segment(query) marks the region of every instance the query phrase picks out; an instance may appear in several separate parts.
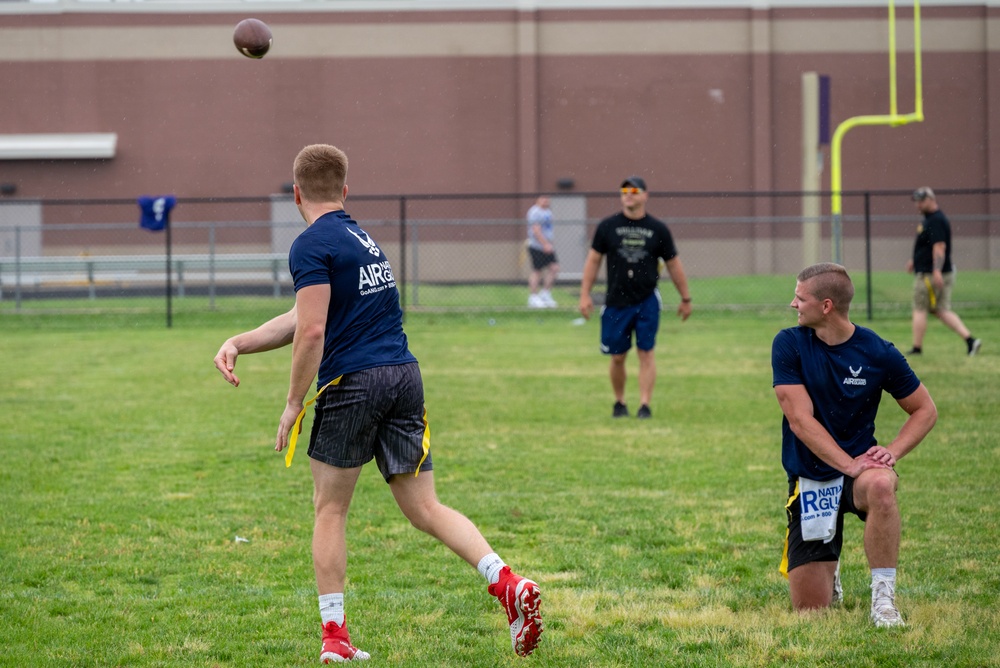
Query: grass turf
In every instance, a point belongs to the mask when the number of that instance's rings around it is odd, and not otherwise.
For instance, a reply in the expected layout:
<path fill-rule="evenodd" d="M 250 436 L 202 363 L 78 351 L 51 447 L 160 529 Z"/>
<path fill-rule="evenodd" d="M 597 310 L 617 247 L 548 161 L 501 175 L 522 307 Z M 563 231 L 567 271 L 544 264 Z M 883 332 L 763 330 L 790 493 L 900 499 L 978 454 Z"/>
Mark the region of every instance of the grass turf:
<path fill-rule="evenodd" d="M 784 532 L 785 483 L 780 464 L 779 411 L 770 386 L 769 345 L 776 330 L 794 323 L 790 312 L 698 313 L 683 325 L 667 313 L 661 328 L 653 421 L 612 420 L 606 359 L 597 352 L 598 323 L 574 326 L 572 313 L 408 315 L 406 327 L 424 373 L 439 497 L 474 520 L 503 558 L 542 585 L 546 633 L 530 664 L 541 666 L 997 666 L 1000 641 L 997 481 L 1000 477 L 996 381 L 1000 367 L 1000 322 L 984 316 L 965 319 L 986 342 L 979 357 L 967 359 L 961 341 L 937 322 L 931 323 L 923 356 L 911 361 L 937 402 L 941 420 L 928 439 L 899 465 L 904 528 L 898 597 L 908 628 L 876 631 L 868 622 L 868 580 L 858 521 L 847 521 L 843 574 L 846 600 L 841 608 L 802 617 L 789 611 L 786 583 L 776 571 Z M 262 666 L 315 664 L 319 648 L 318 614 L 310 559 L 311 485 L 304 449 L 288 471 L 271 445 L 287 387 L 288 349 L 240 359 L 241 388 L 225 385 L 210 361 L 224 338 L 274 313 L 182 316 L 166 331 L 159 316 L 32 315 L 0 322 L 0 436 L 6 461 L 0 472 L 0 666 Z M 349 521 L 348 612 L 354 643 L 373 654 L 373 666 L 524 666 L 512 653 L 502 612 L 475 571 L 403 519 L 373 465 L 361 477 Z M 872 324 L 883 336 L 908 349 L 909 324 L 905 314 Z M 877 433 L 887 440 L 902 421 L 902 411 L 886 396 Z M 629 407 L 637 408 L 634 357 L 629 366 Z"/>

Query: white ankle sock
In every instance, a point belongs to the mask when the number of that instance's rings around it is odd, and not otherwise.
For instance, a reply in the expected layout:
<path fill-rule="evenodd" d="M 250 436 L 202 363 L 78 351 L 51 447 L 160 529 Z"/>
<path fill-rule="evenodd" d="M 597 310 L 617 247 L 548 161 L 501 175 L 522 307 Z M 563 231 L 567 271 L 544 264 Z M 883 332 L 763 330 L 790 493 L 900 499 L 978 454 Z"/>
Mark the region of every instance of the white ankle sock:
<path fill-rule="evenodd" d="M 885 580 L 894 586 L 896 578 L 896 568 L 873 568 L 871 572 L 873 582 L 876 580 Z"/>
<path fill-rule="evenodd" d="M 319 595 L 319 605 L 322 622 L 324 626 L 332 620 L 339 626 L 343 626 L 345 621 L 344 598 L 344 593 L 335 593 L 329 594 Z"/>
<path fill-rule="evenodd" d="M 506 564 L 496 553 L 490 553 L 482 558 L 478 564 L 477 569 L 487 580 L 491 584 L 496 584 L 499 579 L 499 573 Z"/>

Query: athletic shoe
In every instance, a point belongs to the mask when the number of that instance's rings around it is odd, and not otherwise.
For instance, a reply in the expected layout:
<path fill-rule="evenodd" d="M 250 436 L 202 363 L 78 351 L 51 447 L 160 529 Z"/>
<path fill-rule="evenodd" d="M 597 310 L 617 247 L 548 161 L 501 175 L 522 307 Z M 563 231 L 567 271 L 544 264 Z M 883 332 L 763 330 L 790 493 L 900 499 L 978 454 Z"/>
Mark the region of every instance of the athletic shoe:
<path fill-rule="evenodd" d="M 907 351 L 906 355 L 918 355 L 922 354 L 922 350 L 923 349 L 914 347 Z"/>
<path fill-rule="evenodd" d="M 344 626 L 339 626 L 333 621 L 327 623 L 323 628 L 322 637 L 323 641 L 320 662 L 324 664 L 352 661 L 365 661 L 370 659 L 370 654 L 355 647 L 351 644 L 345 620 Z"/>
<path fill-rule="evenodd" d="M 833 605 L 839 604 L 843 602 L 843 590 L 840 575 L 840 565 L 839 561 L 835 570 L 832 596 L 831 603 Z"/>
<path fill-rule="evenodd" d="M 981 339 L 975 339 L 968 344 L 968 356 L 975 356 L 980 349 L 981 345 Z"/>
<path fill-rule="evenodd" d="M 882 579 L 877 579 L 872 582 L 872 600 L 870 617 L 875 626 L 880 628 L 897 627 L 904 627 L 905 623 L 894 603 L 894 587 L 889 581 Z"/>
<path fill-rule="evenodd" d="M 636 417 L 639 419 L 648 419 L 652 417 L 650 409 L 648 405 L 642 404 L 638 410 Z"/>
<path fill-rule="evenodd" d="M 558 304 L 553 298 L 548 290 L 539 292 L 539 296 L 545 308 L 554 308 L 558 307 Z"/>
<path fill-rule="evenodd" d="M 528 299 L 528 307 L 534 309 L 539 309 L 546 308 L 546 304 L 542 298 L 539 294 L 531 294 Z"/>
<path fill-rule="evenodd" d="M 523 657 L 531 654 L 538 645 L 543 628 L 543 624 L 540 612 L 540 594 L 538 585 L 533 581 L 514 574 L 508 566 L 504 566 L 500 573 L 498 582 L 488 586 L 489 593 L 499 599 L 509 621 L 512 646 L 516 654 Z"/>
<path fill-rule="evenodd" d="M 629 417 L 627 406 L 621 402 L 616 402 L 613 407 L 613 418 Z"/>

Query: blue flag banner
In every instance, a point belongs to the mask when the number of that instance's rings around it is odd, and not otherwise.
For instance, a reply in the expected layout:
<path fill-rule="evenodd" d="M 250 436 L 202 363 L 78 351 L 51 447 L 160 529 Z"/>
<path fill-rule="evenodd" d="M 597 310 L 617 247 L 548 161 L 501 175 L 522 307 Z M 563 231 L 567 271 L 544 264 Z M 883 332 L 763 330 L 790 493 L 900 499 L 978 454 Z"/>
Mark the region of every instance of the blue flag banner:
<path fill-rule="evenodd" d="M 140 227 L 152 231 L 160 231 L 165 229 L 169 223 L 169 214 L 176 203 L 176 198 L 171 195 L 155 197 L 145 196 L 139 197 L 137 201 L 141 212 Z"/>

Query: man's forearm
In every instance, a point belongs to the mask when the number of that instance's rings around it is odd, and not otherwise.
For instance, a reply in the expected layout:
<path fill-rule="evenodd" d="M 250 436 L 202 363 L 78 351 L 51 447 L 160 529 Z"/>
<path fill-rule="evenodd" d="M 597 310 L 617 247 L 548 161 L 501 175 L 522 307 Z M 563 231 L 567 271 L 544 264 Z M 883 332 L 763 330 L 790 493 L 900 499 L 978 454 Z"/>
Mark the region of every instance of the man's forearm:
<path fill-rule="evenodd" d="M 926 437 L 935 425 L 938 417 L 937 409 L 926 388 L 922 383 L 912 395 L 898 402 L 903 409 L 908 413 L 908 417 L 891 443 L 887 447 L 898 460 L 911 451 Z"/>
<path fill-rule="evenodd" d="M 266 322 L 253 330 L 234 336 L 230 340 L 241 354 L 264 352 L 285 346 L 292 342 L 294 336 L 296 323 L 295 308 Z"/>
<path fill-rule="evenodd" d="M 601 256 L 597 256 L 596 260 L 593 256 L 588 255 L 583 270 L 583 275 L 581 281 L 581 295 L 589 295 L 592 290 L 594 284 L 599 270 L 601 260 Z"/>
<path fill-rule="evenodd" d="M 944 242 L 936 242 L 932 248 L 932 267 L 934 272 L 942 272 L 944 266 L 947 247 Z"/>
<path fill-rule="evenodd" d="M 843 473 L 849 474 L 850 466 L 853 461 L 852 457 L 846 453 L 818 421 L 813 420 L 812 425 L 802 421 L 792 429 L 796 435 L 810 451 L 825 463 Z"/>
<path fill-rule="evenodd" d="M 324 340 L 323 332 L 302 332 L 296 334 L 293 349 L 293 353 L 287 400 L 289 404 L 296 403 L 301 404 L 310 390 L 313 380 L 317 375 L 322 358 Z"/>
<path fill-rule="evenodd" d="M 675 288 L 682 300 L 687 301 L 691 299 L 685 271 L 682 262 L 676 257 L 666 262 L 667 269 Z"/>

